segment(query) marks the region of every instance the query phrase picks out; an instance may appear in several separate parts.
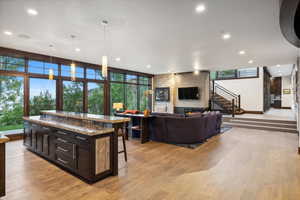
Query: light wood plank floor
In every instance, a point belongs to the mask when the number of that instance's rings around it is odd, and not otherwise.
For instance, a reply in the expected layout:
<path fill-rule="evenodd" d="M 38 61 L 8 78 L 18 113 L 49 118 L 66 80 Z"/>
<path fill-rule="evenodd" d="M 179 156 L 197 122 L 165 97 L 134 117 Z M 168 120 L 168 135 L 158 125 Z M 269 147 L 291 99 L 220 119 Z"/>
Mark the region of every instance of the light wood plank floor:
<path fill-rule="evenodd" d="M 256 200 L 264 199 L 277 200 L 300 200 L 300 157 L 297 153 L 297 135 L 287 133 L 251 130 L 239 128 L 234 128 L 224 134 L 213 138 L 203 145 L 194 150 L 161 143 L 151 142 L 142 145 L 137 141 L 131 140 L 127 143 L 129 154 L 128 164 L 125 164 L 123 155 L 120 155 L 120 175 L 116 177 L 111 177 L 92 185 L 87 184 L 72 176 L 23 148 L 21 141 L 7 143 L 7 196 L 2 199 L 9 200 L 112 200 L 142 200 L 146 199 L 159 200 L 165 199 L 178 200 Z"/>

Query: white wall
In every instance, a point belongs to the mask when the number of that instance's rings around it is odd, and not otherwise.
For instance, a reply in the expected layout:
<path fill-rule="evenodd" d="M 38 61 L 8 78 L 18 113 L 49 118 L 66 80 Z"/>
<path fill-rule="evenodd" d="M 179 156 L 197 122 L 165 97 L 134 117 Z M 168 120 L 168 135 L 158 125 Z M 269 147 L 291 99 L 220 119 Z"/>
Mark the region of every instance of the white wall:
<path fill-rule="evenodd" d="M 155 88 L 160 87 L 170 87 L 170 102 L 155 102 L 153 97 L 153 112 L 165 112 L 174 113 L 174 107 L 208 107 L 209 97 L 209 72 L 200 72 L 199 75 L 195 75 L 192 73 L 186 73 L 174 75 L 170 74 L 159 75 L 155 75 L 153 79 L 153 88 L 155 93 Z M 198 87 L 200 90 L 200 100 L 178 100 L 178 87 Z"/>
<path fill-rule="evenodd" d="M 229 90 L 241 96 L 241 108 L 247 111 L 259 111 L 263 112 L 263 103 L 264 105 L 263 96 L 263 69 L 261 66 L 259 69 L 259 78 L 236 79 L 226 80 L 220 80 L 215 82 L 217 83 Z"/>
<path fill-rule="evenodd" d="M 281 92 L 282 96 L 282 100 L 281 105 L 282 103 L 282 107 L 292 107 L 293 103 L 292 84 L 291 86 L 291 76 L 286 76 L 282 77 L 282 90 Z M 284 94 L 283 91 L 285 89 L 289 89 L 291 90 L 291 94 Z"/>

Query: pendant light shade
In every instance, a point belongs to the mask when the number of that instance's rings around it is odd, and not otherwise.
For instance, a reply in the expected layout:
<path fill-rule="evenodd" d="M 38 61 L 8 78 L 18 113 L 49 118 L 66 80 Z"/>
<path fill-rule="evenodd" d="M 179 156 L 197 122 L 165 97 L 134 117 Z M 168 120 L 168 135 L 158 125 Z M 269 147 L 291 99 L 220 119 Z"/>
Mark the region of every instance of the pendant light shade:
<path fill-rule="evenodd" d="M 76 67 L 75 63 L 71 63 L 71 81 L 75 81 L 76 79 Z"/>
<path fill-rule="evenodd" d="M 106 56 L 102 56 L 102 75 L 105 79 L 108 75 L 108 57 Z"/>
<path fill-rule="evenodd" d="M 108 25 L 108 21 L 104 20 L 102 21 L 103 31 L 103 36 L 104 50 L 105 54 L 106 55 L 102 56 L 102 74 L 103 78 L 105 78 L 106 79 L 108 75 L 108 58 L 107 54 L 106 39 L 106 26 Z"/>
<path fill-rule="evenodd" d="M 52 68 L 50 68 L 49 71 L 49 80 L 53 80 L 54 78 L 54 72 Z"/>

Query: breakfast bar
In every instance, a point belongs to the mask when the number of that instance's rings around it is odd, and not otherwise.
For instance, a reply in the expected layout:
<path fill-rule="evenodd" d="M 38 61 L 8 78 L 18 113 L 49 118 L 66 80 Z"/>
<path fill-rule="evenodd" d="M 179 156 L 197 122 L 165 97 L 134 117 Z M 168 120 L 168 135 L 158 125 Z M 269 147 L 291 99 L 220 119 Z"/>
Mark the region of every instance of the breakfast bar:
<path fill-rule="evenodd" d="M 9 141 L 9 139 L 7 137 L 0 135 L 0 197 L 5 196 L 5 186 L 6 172 L 5 174 L 6 169 L 5 169 L 6 167 L 5 162 L 6 164 L 5 153 L 5 143 Z"/>
<path fill-rule="evenodd" d="M 42 111 L 40 116 L 23 117 L 24 121 L 24 144 L 28 149 L 74 175 L 89 183 L 93 183 L 109 176 L 118 174 L 118 134 L 119 129 L 124 127 L 124 123 L 126 123 L 131 119 L 118 117 L 80 113 L 57 111 Z"/>

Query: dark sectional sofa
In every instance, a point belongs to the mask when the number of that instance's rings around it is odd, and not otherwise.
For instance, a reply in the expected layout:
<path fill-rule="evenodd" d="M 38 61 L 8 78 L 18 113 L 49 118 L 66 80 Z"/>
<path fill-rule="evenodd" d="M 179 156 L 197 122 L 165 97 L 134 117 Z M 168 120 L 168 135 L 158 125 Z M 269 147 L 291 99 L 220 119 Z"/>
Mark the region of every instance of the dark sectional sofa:
<path fill-rule="evenodd" d="M 152 113 L 153 118 L 150 121 L 150 136 L 151 140 L 161 142 L 177 144 L 190 144 L 201 143 L 211 137 L 220 133 L 221 126 L 222 120 L 222 114 L 215 112 L 210 112 L 206 114 L 196 114 L 188 116 L 181 114 L 154 113 Z"/>

